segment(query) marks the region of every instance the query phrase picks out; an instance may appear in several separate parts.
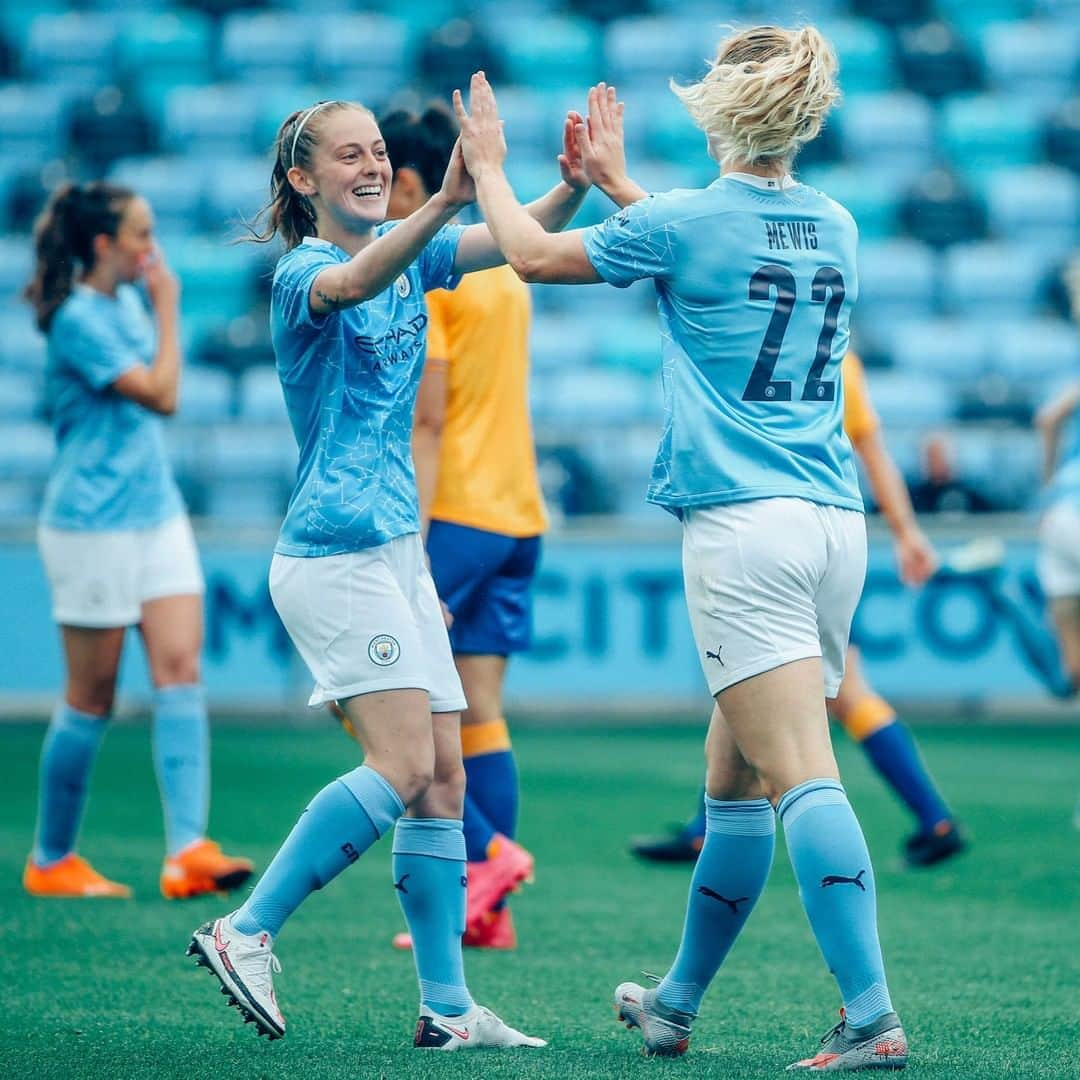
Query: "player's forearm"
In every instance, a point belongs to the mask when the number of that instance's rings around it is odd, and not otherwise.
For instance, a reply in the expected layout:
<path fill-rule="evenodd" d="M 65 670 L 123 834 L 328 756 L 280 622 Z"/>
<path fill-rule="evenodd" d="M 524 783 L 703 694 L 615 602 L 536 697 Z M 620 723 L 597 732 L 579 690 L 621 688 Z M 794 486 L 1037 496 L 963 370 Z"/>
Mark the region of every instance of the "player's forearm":
<path fill-rule="evenodd" d="M 499 169 L 483 170 L 474 180 L 482 213 L 496 243 L 506 260 L 524 281 L 534 280 L 535 268 L 542 258 L 549 238 L 543 227 L 518 201 L 504 173 Z"/>
<path fill-rule="evenodd" d="M 412 448 L 421 526 L 421 535 L 426 541 L 437 485 L 442 432 L 428 425 L 417 425 L 413 432 Z"/>
<path fill-rule="evenodd" d="M 171 415 L 176 411 L 179 395 L 180 367 L 180 349 L 178 315 L 174 304 L 157 311 L 158 337 L 158 348 L 149 369 L 153 397 L 146 403 L 151 409 L 164 415 Z"/>
<path fill-rule="evenodd" d="M 597 180 L 597 185 L 620 209 L 646 198 L 648 193 L 635 182 L 626 175 L 618 178 Z"/>
<path fill-rule="evenodd" d="M 1044 484 L 1048 483 L 1052 478 L 1057 465 L 1058 452 L 1060 443 L 1061 424 L 1039 424 L 1039 431 L 1042 439 L 1043 453 L 1042 480 Z"/>
<path fill-rule="evenodd" d="M 587 189 L 583 190 L 576 189 L 561 180 L 556 186 L 543 196 L 526 205 L 525 210 L 546 232 L 558 232 L 570 223 L 580 207 L 587 193 Z"/>
<path fill-rule="evenodd" d="M 877 435 L 856 443 L 856 449 L 862 460 L 874 499 L 894 536 L 898 538 L 917 524 L 907 487 L 895 463 L 881 442 Z"/>
<path fill-rule="evenodd" d="M 349 262 L 322 272 L 317 279 L 313 296 L 323 312 L 354 306 L 376 296 L 390 285 L 415 259 L 440 229 L 452 219 L 461 207 L 448 201 L 439 192 L 396 227 L 378 238 L 358 253 Z"/>

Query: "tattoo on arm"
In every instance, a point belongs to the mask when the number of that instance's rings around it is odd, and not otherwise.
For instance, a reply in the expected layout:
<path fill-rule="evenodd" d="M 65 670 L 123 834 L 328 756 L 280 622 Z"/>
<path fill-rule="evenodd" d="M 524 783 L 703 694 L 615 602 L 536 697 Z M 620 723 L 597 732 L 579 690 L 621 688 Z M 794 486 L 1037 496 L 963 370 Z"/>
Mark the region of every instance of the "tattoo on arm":
<path fill-rule="evenodd" d="M 318 298 L 328 309 L 334 310 L 349 306 L 340 296 L 332 296 L 317 288 L 315 291 Z"/>

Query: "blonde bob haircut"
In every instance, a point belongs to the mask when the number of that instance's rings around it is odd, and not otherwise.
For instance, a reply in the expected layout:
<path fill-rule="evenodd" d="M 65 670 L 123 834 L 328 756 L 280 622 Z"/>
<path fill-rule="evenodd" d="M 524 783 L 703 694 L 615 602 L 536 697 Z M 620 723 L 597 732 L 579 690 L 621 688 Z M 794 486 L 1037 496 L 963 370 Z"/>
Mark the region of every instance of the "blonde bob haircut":
<path fill-rule="evenodd" d="M 818 30 L 811 25 L 792 31 L 774 26 L 760 26 L 734 32 L 719 43 L 716 61 L 710 62 L 710 71 L 698 82 L 684 87 L 671 80 L 671 89 L 681 100 L 696 125 L 706 133 L 712 156 L 723 166 L 737 161 L 753 165 L 781 164 L 788 167 L 801 147 L 819 134 L 828 113 L 840 96 L 836 83 L 837 60 L 831 47 Z"/>

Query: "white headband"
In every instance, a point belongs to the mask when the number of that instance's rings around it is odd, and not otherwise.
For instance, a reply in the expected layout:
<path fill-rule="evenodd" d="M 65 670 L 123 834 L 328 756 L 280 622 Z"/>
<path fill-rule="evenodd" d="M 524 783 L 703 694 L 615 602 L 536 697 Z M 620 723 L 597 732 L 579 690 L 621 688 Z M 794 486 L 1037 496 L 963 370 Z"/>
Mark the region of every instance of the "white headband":
<path fill-rule="evenodd" d="M 318 103 L 307 110 L 299 121 L 292 143 L 290 155 L 290 167 L 295 167 L 295 153 L 299 137 L 304 127 L 312 116 L 320 109 L 332 103 L 328 101 Z"/>

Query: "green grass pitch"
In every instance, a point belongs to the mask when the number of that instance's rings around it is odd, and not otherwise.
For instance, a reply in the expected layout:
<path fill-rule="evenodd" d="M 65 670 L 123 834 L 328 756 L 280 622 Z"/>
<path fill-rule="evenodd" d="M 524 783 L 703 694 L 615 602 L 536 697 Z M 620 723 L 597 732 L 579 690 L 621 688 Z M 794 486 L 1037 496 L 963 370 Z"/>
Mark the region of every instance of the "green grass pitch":
<path fill-rule="evenodd" d="M 31 836 L 40 726 L 0 726 L 5 791 L 0 831 L 0 1002 L 0 1077 L 77 1078 L 442 1078 L 771 1077 L 811 1050 L 835 1016 L 837 997 L 804 921 L 782 844 L 767 892 L 705 1000 L 688 1056 L 676 1061 L 643 1059 L 638 1038 L 615 1024 L 609 1000 L 614 985 L 645 970 L 664 972 L 678 942 L 689 872 L 637 864 L 624 852 L 627 835 L 685 816 L 699 783 L 701 731 L 521 731 L 516 739 L 523 780 L 522 839 L 537 856 L 537 881 L 513 902 L 522 945 L 512 954 L 467 953 L 472 993 L 512 1022 L 551 1040 L 548 1050 L 439 1055 L 410 1049 L 417 1000 L 411 958 L 388 947 L 401 921 L 390 879 L 388 840 L 299 910 L 278 941 L 278 995 L 290 1023 L 288 1038 L 269 1045 L 226 1006 L 212 979 L 183 955 L 192 928 L 228 908 L 220 899 L 167 903 L 157 894 L 161 827 L 146 728 L 120 727 L 109 735 L 96 771 L 81 850 L 108 874 L 135 886 L 133 902 L 41 901 L 24 896 L 18 879 Z M 908 821 L 851 745 L 839 747 L 845 779 L 876 859 L 882 936 L 893 995 L 909 1034 L 915 1076 L 955 1078 L 1080 1077 L 1077 1012 L 1080 995 L 1080 835 L 1069 822 L 1080 784 L 1080 730 L 969 727 L 924 729 L 921 738 L 931 766 L 974 837 L 971 852 L 937 871 L 904 872 L 895 853 Z M 338 731 L 258 731 L 222 728 L 215 735 L 214 837 L 265 864 L 309 797 L 358 758 Z"/>

